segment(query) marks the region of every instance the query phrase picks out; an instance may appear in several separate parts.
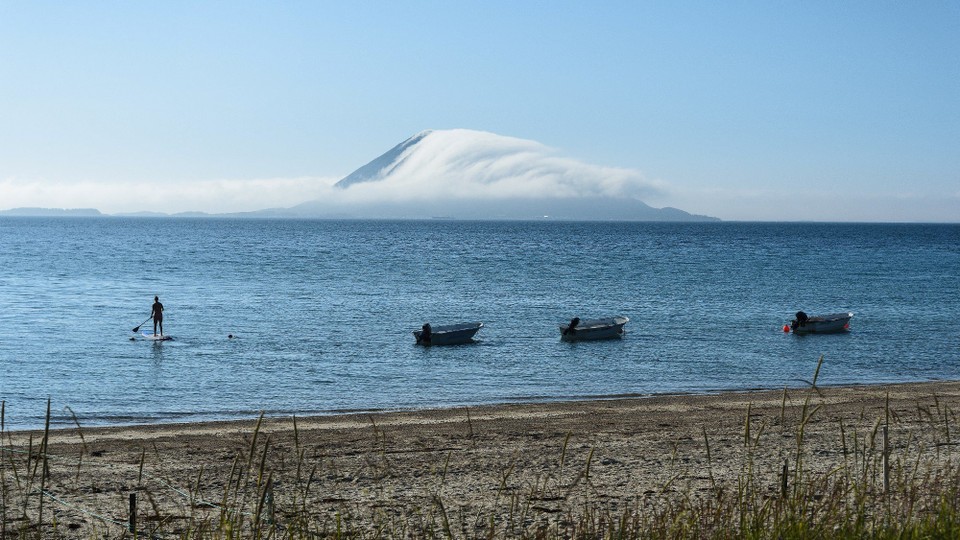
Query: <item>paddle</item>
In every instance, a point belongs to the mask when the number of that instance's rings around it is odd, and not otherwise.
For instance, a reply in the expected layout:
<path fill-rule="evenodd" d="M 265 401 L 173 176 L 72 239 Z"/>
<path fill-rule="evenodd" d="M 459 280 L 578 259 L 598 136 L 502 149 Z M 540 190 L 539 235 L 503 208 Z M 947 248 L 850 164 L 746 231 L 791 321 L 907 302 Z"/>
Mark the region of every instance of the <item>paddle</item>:
<path fill-rule="evenodd" d="M 152 314 L 149 318 L 142 323 L 139 325 L 138 325 L 131 330 L 134 332 L 138 332 L 141 326 L 145 324 L 154 317 L 153 316 Z"/>

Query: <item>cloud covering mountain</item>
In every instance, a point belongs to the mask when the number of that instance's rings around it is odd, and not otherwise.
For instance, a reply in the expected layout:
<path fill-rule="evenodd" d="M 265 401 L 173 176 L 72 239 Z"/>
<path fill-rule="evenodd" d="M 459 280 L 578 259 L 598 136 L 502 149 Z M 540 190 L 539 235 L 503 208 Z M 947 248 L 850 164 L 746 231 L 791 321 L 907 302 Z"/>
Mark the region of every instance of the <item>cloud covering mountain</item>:
<path fill-rule="evenodd" d="M 593 165 L 558 155 L 556 151 L 535 141 L 464 129 L 425 131 L 413 136 L 337 182 L 328 197 L 291 208 L 295 214 L 319 215 L 334 214 L 361 217 L 432 217 L 527 219 L 547 216 L 563 219 L 696 220 L 705 218 L 674 209 L 655 209 L 642 202 L 642 198 L 659 194 L 663 186 L 645 178 L 635 170 Z"/>
<path fill-rule="evenodd" d="M 12 178 L 0 179 L 0 202 L 21 214 L 49 212 L 49 208 L 96 208 L 109 214 L 156 215 L 193 215 L 198 212 L 219 215 L 326 218 L 415 218 L 448 217 L 466 219 L 539 219 L 545 217 L 574 220 L 713 220 L 671 208 L 654 209 L 643 201 L 670 199 L 667 185 L 647 179 L 636 170 L 595 165 L 560 155 L 556 150 L 535 141 L 464 129 L 424 131 L 416 134 L 345 177 L 250 178 L 209 180 L 199 179 L 163 179 L 133 190 L 125 184 L 103 180 L 69 183 Z M 47 210 L 34 208 L 44 200 Z"/>

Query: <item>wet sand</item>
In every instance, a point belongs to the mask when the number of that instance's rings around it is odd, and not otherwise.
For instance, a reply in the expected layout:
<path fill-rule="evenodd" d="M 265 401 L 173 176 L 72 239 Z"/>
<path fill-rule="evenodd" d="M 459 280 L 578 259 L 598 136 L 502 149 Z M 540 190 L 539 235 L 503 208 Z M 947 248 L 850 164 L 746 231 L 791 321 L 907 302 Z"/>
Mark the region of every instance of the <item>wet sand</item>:
<path fill-rule="evenodd" d="M 746 392 L 492 406 L 303 418 L 275 418 L 234 422 L 59 430 L 50 432 L 44 513 L 56 513 L 61 533 L 85 536 L 92 531 L 120 535 L 128 519 L 129 493 L 138 494 L 138 526 L 175 531 L 189 521 L 217 515 L 224 498 L 251 513 L 270 505 L 278 522 L 305 508 L 316 521 L 351 515 L 369 522 L 412 523 L 431 519 L 441 507 L 458 528 L 491 515 L 501 519 L 511 511 L 511 497 L 543 523 L 565 519 L 588 501 L 613 512 L 656 504 L 671 493 L 700 493 L 717 484 L 734 486 L 747 464 L 775 495 L 784 463 L 795 463 L 802 415 L 807 415 L 800 452 L 808 470 L 825 472 L 856 459 L 856 452 L 879 452 L 878 427 L 888 424 L 891 452 L 899 459 L 919 457 L 934 464 L 956 456 L 953 411 L 960 410 L 960 382 L 931 382 L 916 384 Z M 22 526 L 22 493 L 39 493 L 38 479 L 26 490 L 27 452 L 37 453 L 43 432 L 5 433 L 3 439 L 8 528 Z M 36 518 L 39 495 L 31 495 L 27 513 Z M 16 467 L 21 488 L 12 479 Z"/>

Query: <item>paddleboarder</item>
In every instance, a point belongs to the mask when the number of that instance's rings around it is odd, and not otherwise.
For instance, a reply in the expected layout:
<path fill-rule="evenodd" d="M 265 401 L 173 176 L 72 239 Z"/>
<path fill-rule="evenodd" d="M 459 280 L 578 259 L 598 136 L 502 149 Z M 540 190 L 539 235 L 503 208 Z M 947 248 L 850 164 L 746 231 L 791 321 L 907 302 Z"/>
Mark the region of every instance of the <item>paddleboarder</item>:
<path fill-rule="evenodd" d="M 163 334 L 162 319 L 163 321 L 163 306 L 160 302 L 158 296 L 155 296 L 154 302 L 152 306 L 152 314 L 154 330 L 154 335 L 157 335 L 157 329 L 159 324 L 160 335 L 161 337 Z"/>

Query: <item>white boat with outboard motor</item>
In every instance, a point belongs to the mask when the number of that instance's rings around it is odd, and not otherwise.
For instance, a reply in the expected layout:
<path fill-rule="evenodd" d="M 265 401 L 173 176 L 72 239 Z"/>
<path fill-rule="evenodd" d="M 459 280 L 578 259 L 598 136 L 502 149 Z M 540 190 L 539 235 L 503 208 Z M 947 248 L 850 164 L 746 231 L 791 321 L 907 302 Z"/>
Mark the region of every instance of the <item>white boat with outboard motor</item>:
<path fill-rule="evenodd" d="M 440 345 L 456 345 L 470 343 L 474 342 L 473 336 L 483 327 L 483 322 L 467 322 L 454 324 L 433 326 L 428 323 L 424 324 L 420 330 L 412 331 L 416 339 L 416 344 L 425 346 Z"/>
<path fill-rule="evenodd" d="M 621 338 L 624 333 L 624 326 L 630 319 L 624 316 L 614 316 L 599 319 L 585 320 L 575 317 L 568 323 L 559 325 L 562 341 L 569 341 L 602 340 L 607 339 Z"/>
<path fill-rule="evenodd" d="M 796 334 L 831 333 L 837 333 L 849 330 L 849 321 L 855 314 L 851 312 L 842 312 L 810 317 L 804 311 L 798 311 L 789 325 L 784 325 L 784 332 L 792 331 Z"/>

